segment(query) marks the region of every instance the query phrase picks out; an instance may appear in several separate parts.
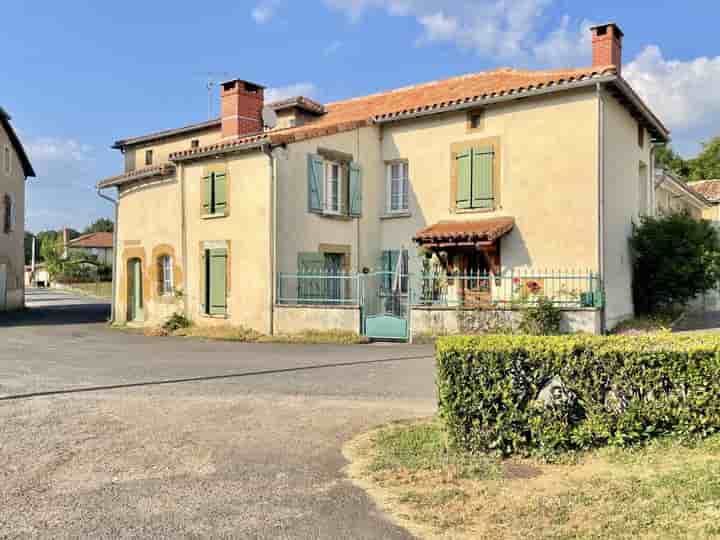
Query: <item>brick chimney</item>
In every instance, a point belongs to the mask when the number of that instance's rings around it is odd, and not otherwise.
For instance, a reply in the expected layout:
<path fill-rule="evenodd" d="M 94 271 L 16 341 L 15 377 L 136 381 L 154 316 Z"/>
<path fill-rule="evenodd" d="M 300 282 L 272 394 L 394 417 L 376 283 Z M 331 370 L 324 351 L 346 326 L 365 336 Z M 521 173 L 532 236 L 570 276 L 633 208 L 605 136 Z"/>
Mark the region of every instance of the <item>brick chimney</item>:
<path fill-rule="evenodd" d="M 618 75 L 621 75 L 622 61 L 622 47 L 623 33 L 619 27 L 614 23 L 608 23 L 591 27 L 592 37 L 593 63 L 593 67 L 612 65 L 616 66 Z"/>
<path fill-rule="evenodd" d="M 263 131 L 262 111 L 264 100 L 264 87 L 242 80 L 231 80 L 221 84 L 221 117 L 222 139 L 229 139 Z"/>

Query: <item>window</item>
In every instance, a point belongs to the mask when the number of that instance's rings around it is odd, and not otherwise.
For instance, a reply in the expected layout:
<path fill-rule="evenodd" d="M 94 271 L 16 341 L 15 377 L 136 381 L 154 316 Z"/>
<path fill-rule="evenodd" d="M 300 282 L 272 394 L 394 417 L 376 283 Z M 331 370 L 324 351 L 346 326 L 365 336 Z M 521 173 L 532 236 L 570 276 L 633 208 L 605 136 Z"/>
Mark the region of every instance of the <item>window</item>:
<path fill-rule="evenodd" d="M 382 281 L 384 290 L 404 293 L 408 293 L 408 278 L 409 268 L 408 251 L 405 249 L 401 250 L 383 250 L 381 257 L 380 266 L 382 274 Z"/>
<path fill-rule="evenodd" d="M 227 313 L 227 250 L 223 248 L 217 249 L 206 249 L 204 254 L 205 264 L 205 289 L 204 312 L 209 315 L 223 315 Z"/>
<path fill-rule="evenodd" d="M 152 165 L 153 161 L 153 150 L 146 150 L 145 153 L 145 165 L 147 166 Z"/>
<path fill-rule="evenodd" d="M 204 215 L 224 215 L 227 208 L 227 180 L 225 172 L 211 172 L 203 178 L 203 209 Z"/>
<path fill-rule="evenodd" d="M 341 213 L 342 209 L 341 192 L 342 185 L 341 176 L 342 167 L 339 163 L 331 162 L 326 162 L 326 171 L 327 185 L 325 206 L 326 212 L 336 214 Z"/>
<path fill-rule="evenodd" d="M 195 139 L 191 140 L 191 148 L 193 148 L 194 149 L 199 147 L 199 141 L 198 139 Z"/>
<path fill-rule="evenodd" d="M 473 111 L 468 114 L 468 128 L 472 130 L 482 129 L 483 119 L 483 111 L 479 111 Z"/>
<path fill-rule="evenodd" d="M 158 258 L 158 281 L 159 293 L 162 295 L 172 295 L 174 291 L 172 258 L 170 255 L 164 255 Z"/>
<path fill-rule="evenodd" d="M 638 124 L 638 145 L 640 148 L 644 148 L 645 131 L 643 126 L 640 124 Z"/>
<path fill-rule="evenodd" d="M 11 154 L 9 146 L 5 146 L 4 149 L 4 169 L 5 173 L 9 175 L 11 172 Z"/>
<path fill-rule="evenodd" d="M 11 232 L 15 229 L 16 215 L 16 209 L 15 198 L 13 194 L 7 193 L 3 199 L 4 213 L 3 228 L 3 232 L 7 234 Z"/>
<path fill-rule="evenodd" d="M 361 169 L 358 163 L 349 161 L 327 160 L 320 155 L 308 154 L 308 212 L 324 215 L 357 217 L 361 215 L 362 201 L 362 186 Z"/>
<path fill-rule="evenodd" d="M 455 190 L 455 206 L 459 209 L 483 209 L 490 210 L 495 207 L 495 188 L 496 179 L 495 146 L 480 146 L 461 149 L 455 153 L 454 173 L 456 185 Z"/>
<path fill-rule="evenodd" d="M 388 213 L 405 212 L 408 210 L 408 191 L 409 187 L 408 162 L 394 162 L 387 165 L 387 209 Z"/>

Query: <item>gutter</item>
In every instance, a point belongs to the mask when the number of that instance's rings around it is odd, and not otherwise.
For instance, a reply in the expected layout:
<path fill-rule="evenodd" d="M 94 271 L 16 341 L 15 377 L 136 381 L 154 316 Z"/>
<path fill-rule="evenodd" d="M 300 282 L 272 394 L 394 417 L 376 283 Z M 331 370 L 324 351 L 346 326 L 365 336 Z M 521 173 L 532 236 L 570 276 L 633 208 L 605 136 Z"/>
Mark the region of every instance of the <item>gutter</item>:
<path fill-rule="evenodd" d="M 98 187 L 97 192 L 98 196 L 103 199 L 110 202 L 114 207 L 113 245 L 112 278 L 112 292 L 110 322 L 111 324 L 115 323 L 115 308 L 117 288 L 117 267 L 116 262 L 119 255 L 117 248 L 117 233 L 119 224 L 118 219 L 118 201 L 102 193 L 102 187 Z"/>
<path fill-rule="evenodd" d="M 262 150 L 268 158 L 270 174 L 269 175 L 270 184 L 269 188 L 270 202 L 270 211 L 268 216 L 269 248 L 269 259 L 268 263 L 269 281 L 270 285 L 268 293 L 269 317 L 268 326 L 270 335 L 274 335 L 274 309 L 277 286 L 277 278 L 275 270 L 275 266 L 277 257 L 277 161 L 274 156 L 272 146 L 268 143 L 262 144 Z"/>

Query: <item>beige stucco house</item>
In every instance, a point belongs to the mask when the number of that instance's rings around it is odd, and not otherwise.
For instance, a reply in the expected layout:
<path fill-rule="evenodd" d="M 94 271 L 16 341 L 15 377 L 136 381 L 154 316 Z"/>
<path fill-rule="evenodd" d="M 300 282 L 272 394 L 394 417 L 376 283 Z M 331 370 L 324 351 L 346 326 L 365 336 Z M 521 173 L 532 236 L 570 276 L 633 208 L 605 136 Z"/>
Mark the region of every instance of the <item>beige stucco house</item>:
<path fill-rule="evenodd" d="M 582 269 L 584 292 L 565 291 L 582 301 L 567 320 L 584 319 L 592 332 L 633 314 L 628 238 L 633 220 L 652 209 L 653 144 L 667 142 L 670 133 L 621 76 L 622 32 L 614 23 L 593 28 L 593 65 L 587 68 L 541 71 L 502 69 L 437 81 L 328 104 L 302 97 L 265 104 L 262 86 L 237 79 L 221 84 L 221 119 L 118 141 L 115 145 L 125 156 L 125 172 L 99 182 L 99 189 L 118 188 L 115 319 L 153 325 L 177 311 L 198 323 L 244 325 L 266 333 L 291 331 L 309 327 L 339 327 L 365 331 L 369 314 L 378 314 L 398 300 L 408 309 L 395 310 L 412 328 L 408 333 L 460 327 L 448 321 L 469 303 L 510 304 L 504 288 L 521 282 L 515 276 L 544 270 L 532 287 L 549 287 L 562 269 Z M 431 266 L 442 275 L 442 295 L 422 280 L 412 280 Z M 263 123 L 262 107 L 274 111 L 278 122 Z M 321 282 L 306 276 L 315 272 L 324 276 Z"/>
<path fill-rule="evenodd" d="M 720 227 L 720 180 L 716 179 L 708 179 L 699 181 L 689 182 L 688 187 L 694 192 L 699 194 L 708 203 L 707 207 L 703 208 L 702 217 L 711 221 L 716 227 Z"/>
<path fill-rule="evenodd" d="M 25 205 L 25 182 L 27 178 L 36 176 L 22 145 L 10 122 L 10 116 L 0 106 L 0 216 L 3 220 L 0 224 L 0 312 L 24 307 L 24 227 Z"/>
<path fill-rule="evenodd" d="M 714 202 L 703 193 L 703 188 L 696 189 L 701 183 L 689 183 L 667 171 L 660 169 L 656 169 L 655 174 L 654 207 L 657 215 L 662 215 L 680 212 L 685 212 L 697 219 L 712 219 L 713 210 L 717 211 L 714 206 L 718 201 Z"/>

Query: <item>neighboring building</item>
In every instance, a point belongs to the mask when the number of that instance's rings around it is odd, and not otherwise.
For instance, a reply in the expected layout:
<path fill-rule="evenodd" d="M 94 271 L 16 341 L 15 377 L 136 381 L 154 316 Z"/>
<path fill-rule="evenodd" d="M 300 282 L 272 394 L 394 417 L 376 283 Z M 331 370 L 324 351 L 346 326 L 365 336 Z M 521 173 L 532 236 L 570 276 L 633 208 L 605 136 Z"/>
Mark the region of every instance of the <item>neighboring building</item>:
<path fill-rule="evenodd" d="M 406 274 L 417 275 L 431 260 L 452 278 L 453 273 L 507 275 L 525 268 L 546 269 L 583 268 L 600 275 L 605 285 L 604 317 L 607 328 L 633 314 L 629 237 L 633 221 L 652 210 L 652 146 L 669 140 L 669 132 L 621 76 L 622 31 L 614 24 L 593 27 L 593 65 L 589 68 L 542 71 L 503 69 L 437 81 L 323 105 L 304 97 L 264 105 L 262 86 L 236 79 L 221 84 L 222 118 L 114 143 L 125 155 L 125 173 L 100 181 L 99 188 L 118 188 L 116 319 L 155 324 L 177 310 L 199 324 L 232 323 L 267 333 L 312 326 L 366 329 L 369 315 L 387 310 L 387 290 L 401 291 L 402 301 L 412 303 Z M 323 271 L 327 277 L 320 289 L 312 289 L 298 272 Z M 446 317 L 440 311 L 450 300 L 434 296 L 428 318 Z M 276 110 L 278 126 L 263 126 L 262 105 Z M 479 280 L 468 279 L 453 294 L 467 299 Z M 488 297 L 501 298 L 499 276 L 490 283 Z M 302 297 L 297 306 L 287 306 L 287 296 Z M 398 315 L 420 323 L 401 308 Z"/>
<path fill-rule="evenodd" d="M 713 179 L 699 181 L 689 182 L 688 185 L 692 190 L 703 196 L 705 200 L 709 202 L 709 207 L 703 210 L 703 217 L 711 221 L 718 227 L 720 227 L 720 180 Z"/>
<path fill-rule="evenodd" d="M 100 263 L 110 265 L 112 264 L 113 252 L 113 233 L 109 232 L 95 232 L 82 235 L 78 237 L 64 241 L 65 249 L 64 254 L 65 258 L 78 256 L 93 259 Z M 64 238 L 68 238 L 65 234 Z"/>
<path fill-rule="evenodd" d="M 679 212 L 686 212 L 698 220 L 706 216 L 714 208 L 713 204 L 720 202 L 720 198 L 714 203 L 703 194 L 702 190 L 696 189 L 696 183 L 688 183 L 667 171 L 659 169 L 655 173 L 655 204 L 656 214 L 663 215 Z"/>
<path fill-rule="evenodd" d="M 0 106 L 0 216 L 2 220 L 0 224 L 0 311 L 24 308 L 24 237 L 25 199 L 25 182 L 28 177 L 34 177 L 35 173 L 24 149 L 10 122 L 11 118 Z"/>

